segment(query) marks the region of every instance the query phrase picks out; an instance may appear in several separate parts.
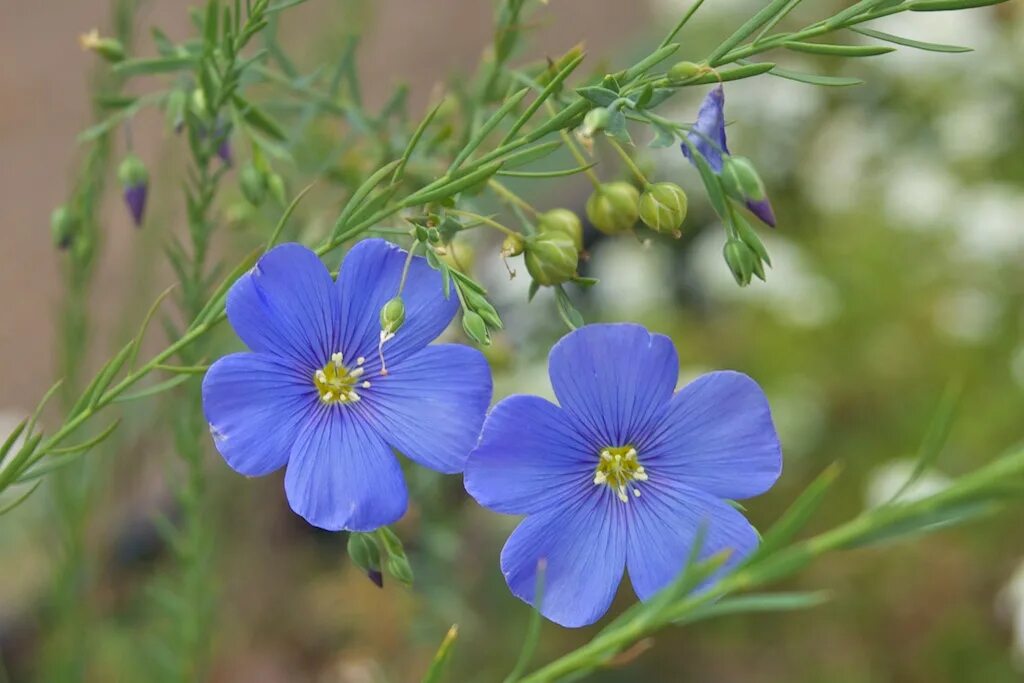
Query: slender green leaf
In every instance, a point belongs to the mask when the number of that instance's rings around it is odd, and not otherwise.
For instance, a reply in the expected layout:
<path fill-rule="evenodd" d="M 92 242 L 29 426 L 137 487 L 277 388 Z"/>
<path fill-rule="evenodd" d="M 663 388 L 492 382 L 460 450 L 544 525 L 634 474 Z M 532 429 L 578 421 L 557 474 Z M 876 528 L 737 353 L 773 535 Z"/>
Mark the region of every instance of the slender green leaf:
<path fill-rule="evenodd" d="M 770 555 L 788 544 L 805 526 L 817 510 L 841 472 L 839 463 L 834 463 L 829 466 L 802 492 L 786 511 L 764 535 L 756 552 L 747 560 L 746 565 L 754 564 L 761 559 Z"/>
<path fill-rule="evenodd" d="M 528 164 L 546 157 L 562 146 L 562 140 L 554 140 L 528 147 L 517 152 L 510 154 L 505 158 L 502 172 Z"/>
<path fill-rule="evenodd" d="M 453 625 L 448 631 L 434 657 L 423 679 L 423 683 L 440 683 L 445 666 L 458 635 L 458 629 L 457 625 Z"/>
<path fill-rule="evenodd" d="M 192 55 L 173 55 L 175 56 L 137 59 L 128 59 L 114 64 L 112 70 L 117 74 L 123 77 L 169 73 L 193 69 L 196 64 L 196 57 Z"/>
<path fill-rule="evenodd" d="M 884 46 L 860 45 L 842 45 L 793 41 L 787 41 L 782 45 L 792 51 L 820 55 L 843 57 L 864 57 L 881 55 L 895 51 L 895 48 Z"/>
<path fill-rule="evenodd" d="M 287 139 L 284 129 L 268 114 L 257 106 L 236 93 L 232 97 L 232 101 L 242 119 L 249 125 L 265 134 L 275 141 L 281 142 Z"/>
<path fill-rule="evenodd" d="M 128 394 L 121 394 L 112 401 L 116 403 L 122 403 L 150 397 L 164 392 L 176 387 L 191 379 L 192 375 L 182 374 L 139 391 Z"/>
<path fill-rule="evenodd" d="M 568 78 L 584 59 L 584 55 L 580 54 L 567 63 L 552 79 L 514 123 L 501 141 L 499 146 L 503 146 L 513 139 L 518 132 L 532 117 L 536 112 L 548 99 L 553 94 L 559 89 L 564 81 Z"/>
<path fill-rule="evenodd" d="M 495 175 L 500 176 L 528 178 L 543 178 L 564 177 L 573 175 L 587 171 L 598 164 L 595 162 L 589 164 L 568 169 L 548 171 L 500 171 Z"/>
<path fill-rule="evenodd" d="M 879 31 L 872 29 L 861 27 L 852 27 L 850 30 L 865 36 L 907 47 L 928 51 L 944 53 L 960 53 L 971 52 L 973 48 L 927 42 L 914 40 Z"/>
<path fill-rule="evenodd" d="M 0 505 L 0 516 L 7 514 L 19 506 L 31 496 L 42 482 L 38 481 L 30 487 L 24 493 L 10 501 Z"/>
<path fill-rule="evenodd" d="M 448 172 L 451 173 L 460 167 L 507 115 L 518 106 L 529 92 L 529 88 L 522 88 L 506 100 L 482 125 L 457 155 L 449 167 Z"/>
<path fill-rule="evenodd" d="M 772 75 L 790 80 L 821 86 L 836 87 L 843 87 L 854 86 L 863 84 L 862 80 L 856 78 L 820 75 L 803 73 L 776 67 L 769 72 Z"/>
<path fill-rule="evenodd" d="M 752 594 L 724 598 L 717 602 L 700 605 L 690 612 L 675 619 L 674 623 L 682 625 L 716 617 L 740 614 L 804 610 L 822 605 L 830 600 L 831 596 L 828 592 L 818 591 L 816 592 L 787 592 Z"/>
<path fill-rule="evenodd" d="M 350 198 L 336 221 L 332 234 L 332 238 L 337 237 L 349 219 L 375 187 L 397 168 L 401 160 L 393 160 L 380 168 L 368 177 L 356 190 Z"/>
<path fill-rule="evenodd" d="M 937 11 L 958 10 L 983 7 L 1000 4 L 1008 0 L 913 0 L 909 5 L 910 11 Z"/>

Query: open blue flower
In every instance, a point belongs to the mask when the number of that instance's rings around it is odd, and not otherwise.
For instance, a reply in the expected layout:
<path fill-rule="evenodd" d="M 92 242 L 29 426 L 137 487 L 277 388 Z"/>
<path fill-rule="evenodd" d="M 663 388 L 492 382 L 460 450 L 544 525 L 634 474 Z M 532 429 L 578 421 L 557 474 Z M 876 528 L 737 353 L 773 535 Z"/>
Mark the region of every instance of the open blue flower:
<path fill-rule="evenodd" d="M 369 531 L 398 520 L 407 508 L 407 493 L 401 469 L 392 448 L 431 469 L 447 473 L 461 472 L 478 435 L 492 392 L 488 364 L 480 352 L 467 346 L 446 344 L 427 346 L 449 325 L 459 302 L 443 297 L 441 275 L 420 258 L 413 258 L 403 292 L 407 318 L 395 336 L 384 344 L 385 372 L 378 351 L 380 337 L 379 310 L 396 293 L 407 253 L 383 239 L 361 241 L 347 254 L 336 282 L 315 253 L 298 244 L 279 245 L 263 256 L 252 270 L 233 285 L 227 296 L 227 318 L 252 352 L 228 355 L 212 365 L 203 382 L 204 411 L 217 449 L 232 468 L 248 476 L 262 476 L 286 466 L 285 490 L 292 509 L 315 526 L 331 530 Z"/>
<path fill-rule="evenodd" d="M 481 504 L 498 512 L 526 516 L 507 541 L 501 554 L 501 568 L 514 595 L 532 605 L 538 561 L 547 560 L 541 611 L 550 620 L 571 628 L 593 623 L 606 612 L 627 567 L 634 591 L 644 601 L 681 574 L 700 526 L 707 525 L 701 558 L 731 548 L 730 566 L 754 550 L 759 538 L 745 517 L 726 501 L 759 495 L 771 487 L 781 472 L 781 450 L 764 393 L 748 376 L 733 372 L 707 373 L 674 394 L 679 368 L 673 342 L 633 324 L 588 325 L 567 335 L 550 351 L 549 374 L 560 407 L 536 396 L 514 395 L 496 404 L 486 420 L 479 445 L 471 455 L 464 474 L 467 491 Z"/>
<path fill-rule="evenodd" d="M 725 159 L 731 155 L 727 144 L 724 108 L 725 102 L 724 88 L 720 83 L 706 95 L 698 112 L 697 119 L 687 136 L 687 142 L 682 143 L 681 150 L 685 157 L 695 164 L 690 146 L 698 151 L 715 173 L 721 175 L 725 166 Z M 748 195 L 738 197 L 751 212 L 767 225 L 775 227 L 776 220 L 772 206 L 761 186 L 756 196 Z"/>

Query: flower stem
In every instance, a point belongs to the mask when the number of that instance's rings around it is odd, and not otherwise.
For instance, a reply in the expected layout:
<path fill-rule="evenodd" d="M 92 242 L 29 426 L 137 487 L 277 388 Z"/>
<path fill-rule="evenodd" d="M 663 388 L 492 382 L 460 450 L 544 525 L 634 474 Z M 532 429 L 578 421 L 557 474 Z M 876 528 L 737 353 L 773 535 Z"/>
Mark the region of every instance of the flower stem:
<path fill-rule="evenodd" d="M 498 181 L 492 178 L 488 181 L 488 185 L 495 193 L 508 202 L 517 206 L 525 211 L 535 217 L 539 215 L 539 211 L 526 201 Z"/>
<path fill-rule="evenodd" d="M 608 140 L 611 145 L 616 151 L 630 170 L 636 177 L 643 186 L 649 185 L 649 181 L 630 156 L 617 141 L 609 136 Z"/>

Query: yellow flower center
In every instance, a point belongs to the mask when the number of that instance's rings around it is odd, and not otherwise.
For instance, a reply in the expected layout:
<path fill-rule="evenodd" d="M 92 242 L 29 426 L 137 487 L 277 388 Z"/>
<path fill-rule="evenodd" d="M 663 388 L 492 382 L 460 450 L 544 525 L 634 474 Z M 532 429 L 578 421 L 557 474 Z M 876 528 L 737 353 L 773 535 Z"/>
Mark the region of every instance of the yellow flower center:
<path fill-rule="evenodd" d="M 361 357 L 356 359 L 355 368 L 351 370 L 346 367 L 341 353 L 334 353 L 330 361 L 321 369 L 314 372 L 313 381 L 318 391 L 321 401 L 326 404 L 344 404 L 356 402 L 360 400 L 357 388 L 367 389 L 371 386 L 369 381 L 359 380 L 364 373 L 365 358 Z"/>
<path fill-rule="evenodd" d="M 628 503 L 631 494 L 635 497 L 640 497 L 641 493 L 637 482 L 643 482 L 648 480 L 648 476 L 643 466 L 639 464 L 637 451 L 634 447 L 629 445 L 620 447 L 608 447 L 601 450 L 593 481 L 594 485 L 606 485 L 614 491 L 621 502 Z"/>

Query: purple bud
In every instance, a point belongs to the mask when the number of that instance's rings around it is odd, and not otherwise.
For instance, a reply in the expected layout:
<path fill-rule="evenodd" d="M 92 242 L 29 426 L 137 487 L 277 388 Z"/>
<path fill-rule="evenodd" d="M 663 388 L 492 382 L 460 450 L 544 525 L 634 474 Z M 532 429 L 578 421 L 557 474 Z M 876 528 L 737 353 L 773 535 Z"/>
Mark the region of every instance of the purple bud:
<path fill-rule="evenodd" d="M 129 210 L 136 227 L 140 227 L 142 222 L 147 198 L 148 188 L 148 183 L 143 183 L 125 186 L 123 196 L 125 203 Z"/>
<path fill-rule="evenodd" d="M 368 578 L 379 588 L 383 588 L 383 576 L 380 571 L 372 570 L 368 570 L 367 573 Z"/>
<path fill-rule="evenodd" d="M 745 202 L 746 207 L 763 222 L 770 227 L 776 227 L 776 219 L 770 201 L 766 198 L 760 200 L 748 199 Z"/>
<path fill-rule="evenodd" d="M 232 151 L 229 138 L 225 136 L 218 146 L 217 153 L 218 157 L 222 160 L 225 165 L 230 166 L 232 165 Z"/>

